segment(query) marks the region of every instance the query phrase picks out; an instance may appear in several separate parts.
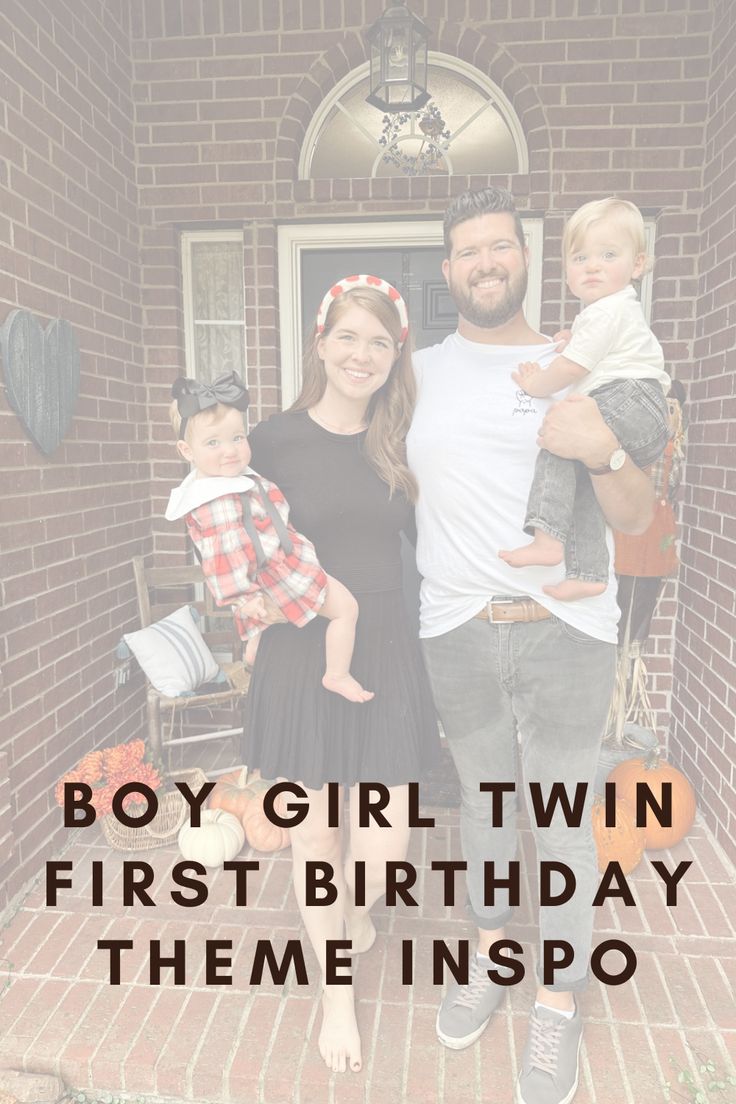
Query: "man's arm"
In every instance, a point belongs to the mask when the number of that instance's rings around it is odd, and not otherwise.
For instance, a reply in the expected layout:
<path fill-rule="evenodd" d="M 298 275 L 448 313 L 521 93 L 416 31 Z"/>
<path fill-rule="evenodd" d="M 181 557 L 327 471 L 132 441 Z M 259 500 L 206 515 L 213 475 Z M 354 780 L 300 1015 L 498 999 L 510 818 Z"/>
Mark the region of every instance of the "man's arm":
<path fill-rule="evenodd" d="M 538 445 L 563 458 L 581 461 L 586 467 L 594 469 L 605 466 L 620 444 L 603 419 L 594 400 L 588 396 L 572 395 L 552 406 L 545 417 L 537 441 Z M 644 532 L 651 522 L 654 504 L 654 492 L 649 476 L 628 457 L 620 471 L 590 476 L 599 503 L 609 525 L 626 533 L 637 534 Z"/>

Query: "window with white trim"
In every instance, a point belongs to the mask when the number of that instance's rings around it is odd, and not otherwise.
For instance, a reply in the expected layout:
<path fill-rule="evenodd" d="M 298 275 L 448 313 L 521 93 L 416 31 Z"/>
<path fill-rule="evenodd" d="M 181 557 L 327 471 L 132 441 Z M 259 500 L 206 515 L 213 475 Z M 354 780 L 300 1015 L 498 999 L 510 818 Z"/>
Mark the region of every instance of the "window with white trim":
<path fill-rule="evenodd" d="M 206 382 L 227 371 L 236 370 L 244 380 L 246 375 L 245 342 L 243 239 L 241 232 L 228 230 L 214 231 L 185 231 L 181 236 L 184 322 L 187 375 Z"/>

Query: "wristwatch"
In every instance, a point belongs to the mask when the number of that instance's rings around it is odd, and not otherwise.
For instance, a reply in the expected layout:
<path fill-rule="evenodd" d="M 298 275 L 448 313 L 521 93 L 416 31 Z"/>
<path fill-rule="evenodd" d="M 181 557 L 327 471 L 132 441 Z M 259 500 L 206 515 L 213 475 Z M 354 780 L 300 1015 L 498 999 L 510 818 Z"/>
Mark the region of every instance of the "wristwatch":
<path fill-rule="evenodd" d="M 590 475 L 601 475 L 620 470 L 624 465 L 627 455 L 623 448 L 618 447 L 614 450 L 609 459 L 608 463 L 604 466 L 596 468 L 587 468 Z"/>

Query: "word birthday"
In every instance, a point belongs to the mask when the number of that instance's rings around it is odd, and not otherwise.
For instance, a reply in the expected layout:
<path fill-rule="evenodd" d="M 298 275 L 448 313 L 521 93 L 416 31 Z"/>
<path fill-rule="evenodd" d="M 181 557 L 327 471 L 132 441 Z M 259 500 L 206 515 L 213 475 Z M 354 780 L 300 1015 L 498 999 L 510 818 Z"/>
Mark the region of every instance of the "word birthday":
<path fill-rule="evenodd" d="M 188 860 L 176 863 L 171 871 L 171 882 L 179 888 L 169 890 L 169 899 L 180 908 L 192 908 L 204 905 L 209 895 L 206 866 L 196 861 Z M 154 868 L 143 860 L 124 860 L 121 873 L 116 869 L 113 879 L 121 892 L 123 907 L 130 907 L 138 903 L 145 907 L 155 907 L 157 903 L 148 892 L 156 882 Z M 577 882 L 574 871 L 566 864 L 542 860 L 539 865 L 539 902 L 543 907 L 564 905 L 574 897 Z M 513 907 L 520 904 L 520 862 L 512 860 L 504 864 L 487 861 L 483 863 L 485 906 L 494 907 L 498 890 L 503 894 L 504 902 Z M 387 906 L 395 907 L 399 901 L 407 907 L 419 907 L 420 902 L 412 892 L 418 877 L 417 869 L 408 861 L 390 860 L 385 863 L 384 892 Z M 329 862 L 315 860 L 305 862 L 305 898 L 307 906 L 331 906 L 338 895 L 333 866 Z M 620 898 L 626 906 L 636 906 L 635 898 L 618 861 L 607 864 L 592 902 L 593 906 L 601 906 L 609 899 Z M 250 875 L 260 872 L 259 860 L 231 860 L 223 863 L 223 870 L 234 874 L 235 907 L 247 907 L 252 885 Z M 74 869 L 70 860 L 54 860 L 46 862 L 46 906 L 57 907 L 59 890 L 73 889 L 73 880 L 63 876 Z M 463 860 L 433 860 L 429 869 L 442 879 L 444 905 L 456 904 L 457 876 L 468 868 Z M 664 884 L 667 906 L 677 906 L 677 885 L 692 864 L 690 860 L 680 861 L 672 872 L 661 861 L 653 860 L 651 865 Z M 90 902 L 93 907 L 102 907 L 106 900 L 103 861 L 91 861 Z M 355 904 L 365 905 L 366 863 L 357 860 L 352 863 Z M 497 871 L 497 865 L 504 868 L 500 875 Z"/>

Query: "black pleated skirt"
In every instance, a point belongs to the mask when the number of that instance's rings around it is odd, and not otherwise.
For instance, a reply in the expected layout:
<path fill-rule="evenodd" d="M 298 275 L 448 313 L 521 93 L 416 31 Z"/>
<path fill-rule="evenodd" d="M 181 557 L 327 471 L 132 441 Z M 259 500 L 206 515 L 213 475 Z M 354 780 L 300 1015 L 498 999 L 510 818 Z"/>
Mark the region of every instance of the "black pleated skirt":
<path fill-rule="evenodd" d="M 410 628 L 400 590 L 356 595 L 360 611 L 351 671 L 357 680 L 376 695 L 372 701 L 357 705 L 321 687 L 325 664 L 324 638 L 328 620 L 319 616 L 303 628 L 276 624 L 264 632 L 260 643 L 245 709 L 244 761 L 267 778 L 283 777 L 317 790 L 330 781 L 350 785 L 360 781 L 397 785 L 420 780 L 424 772 L 437 764 L 439 756 L 438 726 L 428 680 L 415 630 Z"/>

